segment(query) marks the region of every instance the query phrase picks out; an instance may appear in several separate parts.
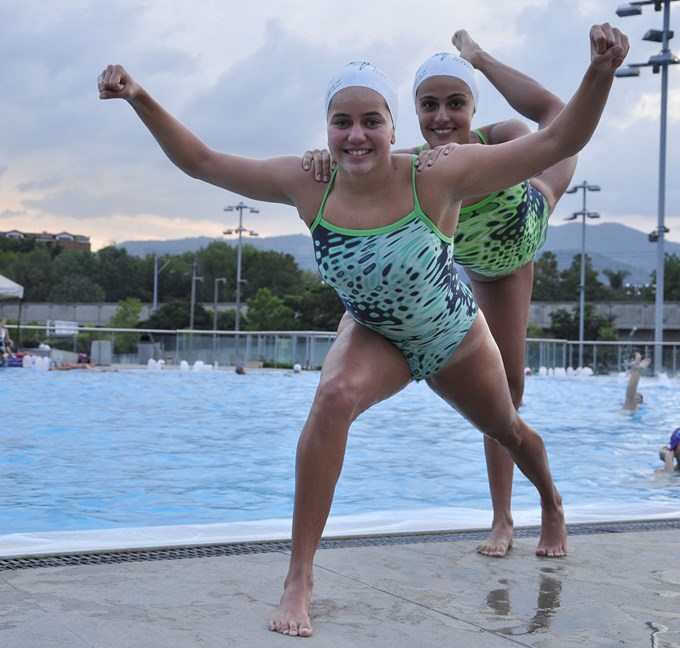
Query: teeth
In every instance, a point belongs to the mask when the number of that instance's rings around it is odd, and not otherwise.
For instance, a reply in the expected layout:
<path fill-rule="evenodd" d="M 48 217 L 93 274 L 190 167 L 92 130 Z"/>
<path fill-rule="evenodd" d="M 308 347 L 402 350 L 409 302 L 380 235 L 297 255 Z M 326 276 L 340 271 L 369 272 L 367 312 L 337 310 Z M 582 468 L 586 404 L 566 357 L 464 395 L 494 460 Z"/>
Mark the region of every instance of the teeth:
<path fill-rule="evenodd" d="M 370 151 L 366 150 L 352 150 L 348 151 L 349 155 L 354 156 L 361 156 L 366 154 Z"/>
<path fill-rule="evenodd" d="M 453 131 L 453 129 L 452 128 L 448 128 L 446 129 L 433 129 L 436 134 L 447 134 Z"/>

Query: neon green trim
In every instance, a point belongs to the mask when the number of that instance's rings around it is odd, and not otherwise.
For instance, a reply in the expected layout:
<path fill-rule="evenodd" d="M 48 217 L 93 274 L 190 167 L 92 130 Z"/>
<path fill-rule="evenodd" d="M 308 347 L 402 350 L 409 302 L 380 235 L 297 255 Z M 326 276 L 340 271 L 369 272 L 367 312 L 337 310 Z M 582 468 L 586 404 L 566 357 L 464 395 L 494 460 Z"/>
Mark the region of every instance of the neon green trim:
<path fill-rule="evenodd" d="M 412 166 L 412 181 L 414 200 L 414 209 L 408 214 L 397 221 L 389 225 L 377 228 L 367 229 L 353 229 L 341 227 L 328 222 L 323 217 L 323 213 L 325 204 L 335 178 L 338 166 L 336 166 L 333 172 L 315 220 L 310 227 L 310 232 L 313 232 L 318 225 L 323 222 L 325 228 L 336 233 L 351 236 L 367 236 L 388 233 L 402 226 L 411 220 L 416 217 L 423 221 L 441 240 L 447 243 L 453 243 L 453 237 L 448 237 L 444 235 L 426 214 L 422 210 L 418 197 L 416 187 L 416 168 L 414 164 Z M 417 156 L 413 154 L 412 158 L 415 162 Z"/>

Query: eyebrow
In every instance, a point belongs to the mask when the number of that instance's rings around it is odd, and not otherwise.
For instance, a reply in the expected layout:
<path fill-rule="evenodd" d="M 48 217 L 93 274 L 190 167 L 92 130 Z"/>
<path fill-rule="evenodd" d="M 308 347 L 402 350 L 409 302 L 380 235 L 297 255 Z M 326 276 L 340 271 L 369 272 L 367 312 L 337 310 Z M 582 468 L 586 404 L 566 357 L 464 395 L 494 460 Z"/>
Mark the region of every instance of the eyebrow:
<path fill-rule="evenodd" d="M 384 117 L 380 111 L 369 111 L 361 114 L 362 117 L 375 116 Z M 348 113 L 340 112 L 334 112 L 331 114 L 331 118 L 344 117 L 348 117 L 352 116 Z"/>
<path fill-rule="evenodd" d="M 446 95 L 446 99 L 449 99 L 457 97 L 461 97 L 468 98 L 469 96 L 465 92 L 461 91 L 456 91 L 448 95 Z M 418 100 L 429 99 L 437 99 L 438 97 L 432 93 L 428 93 L 418 98 Z"/>

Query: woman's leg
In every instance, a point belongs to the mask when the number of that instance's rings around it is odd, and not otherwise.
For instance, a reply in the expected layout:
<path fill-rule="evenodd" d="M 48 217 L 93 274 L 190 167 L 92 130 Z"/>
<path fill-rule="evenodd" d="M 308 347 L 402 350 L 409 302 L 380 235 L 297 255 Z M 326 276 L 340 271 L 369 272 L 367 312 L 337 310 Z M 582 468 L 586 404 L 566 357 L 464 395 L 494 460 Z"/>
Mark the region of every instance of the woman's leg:
<path fill-rule="evenodd" d="M 533 281 L 533 262 L 522 267 L 511 275 L 490 279 L 469 274 L 474 295 L 487 321 L 490 330 L 499 348 L 514 408 L 518 410 L 522 400 L 524 389 L 525 352 L 529 310 Z M 513 543 L 513 521 L 511 511 L 511 503 L 514 463 L 507 451 L 495 440 L 485 435 L 484 445 L 493 514 L 492 527 L 488 539 L 478 545 L 477 550 L 483 554 L 496 557 L 504 557 Z"/>
<path fill-rule="evenodd" d="M 311 636 L 312 628 L 308 614 L 313 586 L 313 559 L 330 511 L 336 484 L 342 468 L 349 427 L 358 416 L 374 404 L 385 399 L 403 389 L 410 382 L 410 371 L 402 354 L 381 336 L 358 324 L 346 315 L 341 322 L 336 339 L 324 362 L 314 401 L 300 437 L 297 450 L 295 500 L 293 517 L 291 558 L 280 604 L 270 618 L 269 629 L 285 634 Z"/>
<path fill-rule="evenodd" d="M 543 442 L 540 436 L 520 418 L 512 402 L 499 350 L 480 311 L 475 323 L 445 367 L 427 381 L 430 387 L 447 402 L 455 408 L 483 433 L 499 442 L 511 455 L 515 463 L 537 489 L 541 498 L 542 514 L 542 528 L 537 555 L 555 557 L 566 555 L 566 529 L 560 496 L 554 486 Z"/>
<path fill-rule="evenodd" d="M 547 127 L 563 109 L 564 102 L 541 84 L 527 75 L 503 63 L 484 50 L 465 30 L 459 30 L 454 35 L 452 40 L 462 57 L 469 61 L 476 69 L 482 72 L 501 94 L 515 111 L 536 123 L 539 129 Z M 538 188 L 547 200 L 551 214 L 557 202 L 568 188 L 576 168 L 577 158 L 573 156 L 562 161 L 532 179 L 532 184 Z"/>

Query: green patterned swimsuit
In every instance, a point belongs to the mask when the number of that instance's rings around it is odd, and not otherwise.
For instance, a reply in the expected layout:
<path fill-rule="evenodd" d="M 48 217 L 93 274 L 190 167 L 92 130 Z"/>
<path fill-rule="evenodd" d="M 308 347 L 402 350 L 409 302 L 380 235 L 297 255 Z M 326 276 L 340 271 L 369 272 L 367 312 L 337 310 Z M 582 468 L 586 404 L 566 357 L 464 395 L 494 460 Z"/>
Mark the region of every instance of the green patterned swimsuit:
<path fill-rule="evenodd" d="M 495 277 L 509 274 L 532 260 L 546 240 L 549 215 L 549 206 L 544 196 L 526 180 L 508 189 L 490 195 L 476 203 L 462 208 L 454 238 L 455 252 L 455 262 L 481 275 Z M 488 144 L 479 130 L 475 130 L 483 144 Z"/>
<path fill-rule="evenodd" d="M 413 211 L 393 224 L 375 229 L 359 230 L 340 228 L 323 219 L 324 206 L 334 183 L 337 167 L 334 171 L 315 220 L 310 228 L 319 269 L 324 281 L 335 288 L 347 311 L 356 321 L 384 336 L 402 352 L 409 365 L 413 378 L 420 380 L 433 376 L 449 359 L 473 323 L 478 310 L 470 291 L 459 279 L 453 260 L 453 240 L 443 235 L 421 209 L 416 190 L 414 165 L 412 175 L 414 202 Z"/>

